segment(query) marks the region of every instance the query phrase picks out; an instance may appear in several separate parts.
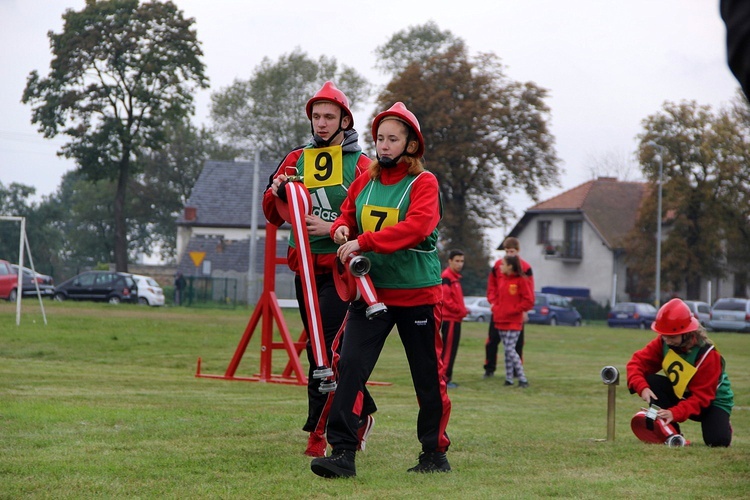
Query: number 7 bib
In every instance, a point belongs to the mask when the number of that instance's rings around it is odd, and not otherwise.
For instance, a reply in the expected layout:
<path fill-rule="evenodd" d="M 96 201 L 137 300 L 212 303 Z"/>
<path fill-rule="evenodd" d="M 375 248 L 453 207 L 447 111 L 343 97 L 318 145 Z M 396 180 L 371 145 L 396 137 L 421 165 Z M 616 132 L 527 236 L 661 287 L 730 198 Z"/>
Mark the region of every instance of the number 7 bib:
<path fill-rule="evenodd" d="M 377 232 L 384 228 L 395 225 L 399 220 L 399 209 L 391 207 L 382 207 L 367 204 L 363 206 L 361 214 L 361 222 L 363 231 Z"/>

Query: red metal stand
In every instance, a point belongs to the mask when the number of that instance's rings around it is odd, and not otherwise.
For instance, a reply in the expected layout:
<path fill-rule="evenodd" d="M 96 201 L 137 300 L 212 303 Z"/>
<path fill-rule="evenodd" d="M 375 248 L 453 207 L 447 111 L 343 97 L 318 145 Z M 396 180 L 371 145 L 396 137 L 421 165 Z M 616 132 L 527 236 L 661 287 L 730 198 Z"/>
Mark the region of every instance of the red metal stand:
<path fill-rule="evenodd" d="M 293 342 L 283 316 L 275 291 L 275 266 L 286 264 L 286 257 L 276 257 L 276 226 L 267 223 L 264 265 L 264 285 L 262 294 L 224 375 L 201 374 L 201 358 L 198 359 L 196 377 L 243 381 L 265 382 L 302 385 L 307 385 L 307 378 L 300 363 L 299 355 L 305 348 L 307 334 L 303 331 L 298 342 Z M 253 377 L 239 377 L 235 374 L 255 330 L 262 317 L 260 372 Z M 290 358 L 282 375 L 272 374 L 272 357 L 274 349 L 285 349 Z M 273 342 L 273 324 L 274 320 L 281 336 L 281 342 Z"/>

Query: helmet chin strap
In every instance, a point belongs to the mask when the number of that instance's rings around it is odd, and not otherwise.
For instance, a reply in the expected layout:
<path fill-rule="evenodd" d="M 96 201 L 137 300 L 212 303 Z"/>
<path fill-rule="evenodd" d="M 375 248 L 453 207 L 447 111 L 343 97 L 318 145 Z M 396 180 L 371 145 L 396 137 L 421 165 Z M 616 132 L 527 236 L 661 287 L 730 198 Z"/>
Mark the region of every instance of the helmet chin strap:
<path fill-rule="evenodd" d="M 315 134 L 314 128 L 311 119 L 311 131 L 313 135 L 313 142 L 316 148 L 322 148 L 330 146 L 331 142 L 336 138 L 339 133 L 343 131 L 342 126 L 343 120 L 343 116 L 341 116 L 337 130 L 332 134 L 328 140 L 324 140 L 320 135 Z"/>
<path fill-rule="evenodd" d="M 387 157 L 381 158 L 380 155 L 376 154 L 376 157 L 381 166 L 386 169 L 395 167 L 403 156 L 411 156 L 406 150 L 406 146 L 403 151 L 398 155 L 394 158 Z"/>
<path fill-rule="evenodd" d="M 386 157 L 382 158 L 377 154 L 376 157 L 381 167 L 388 169 L 396 166 L 401 158 L 404 154 L 403 152 L 394 158 Z"/>
<path fill-rule="evenodd" d="M 669 347 L 676 352 L 683 353 L 687 352 L 688 348 L 688 344 L 690 343 L 691 339 L 688 335 L 682 334 L 681 337 L 681 341 L 679 345 L 675 346 L 670 345 Z"/>

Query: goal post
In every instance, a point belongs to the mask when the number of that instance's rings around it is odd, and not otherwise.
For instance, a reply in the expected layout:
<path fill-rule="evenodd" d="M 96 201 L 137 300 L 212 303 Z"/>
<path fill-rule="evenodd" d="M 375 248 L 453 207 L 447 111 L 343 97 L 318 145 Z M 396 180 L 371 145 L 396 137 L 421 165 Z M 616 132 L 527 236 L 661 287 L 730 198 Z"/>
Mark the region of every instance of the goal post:
<path fill-rule="evenodd" d="M 24 249 L 28 254 L 30 267 L 35 276 L 36 274 L 26 232 L 26 222 L 25 217 L 16 216 L 0 215 L 0 221 L 20 222 L 19 250 L 16 298 L 16 326 L 20 325 L 21 305 L 22 302 L 23 288 Z M 35 285 L 45 325 L 47 324 L 46 314 L 44 308 L 44 306 L 38 284 L 35 279 L 31 279 Z"/>

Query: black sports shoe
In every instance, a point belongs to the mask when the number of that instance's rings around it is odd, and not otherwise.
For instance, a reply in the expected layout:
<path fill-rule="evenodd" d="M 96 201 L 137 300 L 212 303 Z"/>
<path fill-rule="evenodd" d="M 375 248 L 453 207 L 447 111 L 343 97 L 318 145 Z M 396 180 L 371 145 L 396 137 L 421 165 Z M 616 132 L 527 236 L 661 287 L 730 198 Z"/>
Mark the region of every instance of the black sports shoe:
<path fill-rule="evenodd" d="M 422 452 L 419 457 L 419 462 L 416 466 L 409 468 L 407 472 L 427 473 L 438 472 L 449 472 L 451 469 L 444 452 Z"/>
<path fill-rule="evenodd" d="M 355 457 L 355 451 L 351 450 L 334 450 L 331 456 L 327 457 L 314 458 L 311 463 L 311 470 L 317 475 L 328 478 L 351 477 L 356 476 Z"/>

